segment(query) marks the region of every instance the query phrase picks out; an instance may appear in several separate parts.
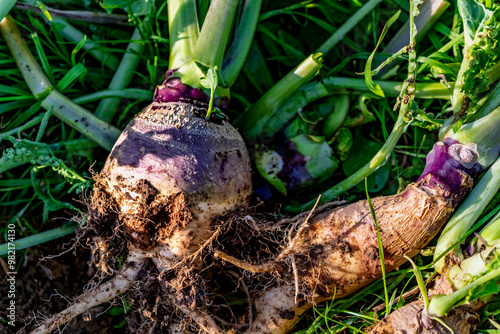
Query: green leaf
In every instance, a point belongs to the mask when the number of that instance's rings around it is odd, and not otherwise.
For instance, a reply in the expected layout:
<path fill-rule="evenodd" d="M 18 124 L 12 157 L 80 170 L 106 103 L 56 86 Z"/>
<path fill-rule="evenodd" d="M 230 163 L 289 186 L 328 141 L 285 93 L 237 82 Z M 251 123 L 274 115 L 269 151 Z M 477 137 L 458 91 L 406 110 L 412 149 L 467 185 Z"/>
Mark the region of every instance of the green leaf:
<path fill-rule="evenodd" d="M 254 40 L 251 47 L 246 59 L 243 67 L 243 71 L 245 75 L 253 86 L 256 88 L 260 95 L 262 95 L 273 86 L 273 80 L 271 76 L 265 59 L 258 46 Z"/>
<path fill-rule="evenodd" d="M 58 91 L 62 92 L 77 79 L 82 75 L 85 75 L 87 72 L 87 68 L 86 70 L 85 66 L 80 63 L 79 63 L 69 70 L 66 74 L 59 82 L 56 87 Z"/>
<path fill-rule="evenodd" d="M 305 166 L 310 175 L 314 178 L 320 179 L 319 181 L 323 180 L 331 176 L 338 166 L 338 160 L 333 155 L 333 151 L 323 137 L 306 135 L 300 135 L 290 140 L 297 145 L 297 149 L 305 158 L 306 162 Z"/>
<path fill-rule="evenodd" d="M 425 309 L 427 309 L 429 305 L 429 301 L 426 284 L 425 283 L 422 276 L 421 272 L 419 268 L 414 262 L 413 260 L 405 255 L 404 257 L 409 261 L 413 268 L 414 274 L 417 281 L 418 286 L 422 294 L 424 301 Z"/>
<path fill-rule="evenodd" d="M 492 281 L 489 281 L 484 284 L 479 285 L 473 288 L 469 291 L 469 295 L 467 297 L 467 301 L 473 301 L 482 297 L 499 293 L 500 291 L 498 286 L 494 280 L 490 280 Z"/>
<path fill-rule="evenodd" d="M 334 146 L 340 160 L 341 161 L 345 161 L 349 157 L 349 153 L 353 144 L 353 137 L 349 129 L 342 127 L 337 131 L 335 135 L 332 139 Z"/>
<path fill-rule="evenodd" d="M 207 89 L 215 90 L 218 85 L 218 79 L 216 71 L 217 71 L 217 67 L 213 68 L 208 68 L 206 76 L 201 79 L 200 82 L 203 87 Z"/>
<path fill-rule="evenodd" d="M 36 32 L 32 34 L 31 35 L 34 43 L 43 68 L 44 72 L 47 76 L 52 85 L 55 81 L 52 70 L 49 63 L 47 58 L 40 40 L 37 33 Z"/>
<path fill-rule="evenodd" d="M 79 50 L 83 47 L 86 41 L 87 36 L 85 35 L 84 34 L 84 38 L 76 45 L 71 54 L 71 61 L 73 66 L 77 65 L 76 64 L 76 55 Z"/>
<path fill-rule="evenodd" d="M 109 314 L 115 316 L 119 315 L 124 314 L 126 313 L 123 307 L 114 307 L 109 310 Z"/>
<path fill-rule="evenodd" d="M 398 18 L 401 12 L 400 10 L 389 19 L 384 27 L 379 39 L 375 48 L 368 59 L 365 66 L 365 70 L 364 74 L 366 83 L 369 89 L 378 96 L 385 97 L 384 93 L 380 86 L 380 85 L 374 83 L 372 77 L 371 68 L 373 59 L 377 50 L 377 49 L 385 36 L 387 32 L 392 25 Z"/>
<path fill-rule="evenodd" d="M 476 37 L 476 34 L 482 30 L 485 22 L 492 18 L 493 12 L 485 8 L 484 5 L 475 0 L 458 0 L 457 3 L 458 9 L 463 21 L 464 27 L 464 32 L 465 48 L 469 47 L 473 42 Z"/>
<path fill-rule="evenodd" d="M 386 316 L 389 316 L 390 310 L 388 293 L 386 277 L 384 251 L 380 231 L 376 215 L 370 199 L 368 188 L 368 181 L 365 177 L 365 191 L 367 200 L 370 210 L 374 223 L 376 231 L 377 236 L 379 256 L 384 288 L 385 301 L 386 307 Z"/>

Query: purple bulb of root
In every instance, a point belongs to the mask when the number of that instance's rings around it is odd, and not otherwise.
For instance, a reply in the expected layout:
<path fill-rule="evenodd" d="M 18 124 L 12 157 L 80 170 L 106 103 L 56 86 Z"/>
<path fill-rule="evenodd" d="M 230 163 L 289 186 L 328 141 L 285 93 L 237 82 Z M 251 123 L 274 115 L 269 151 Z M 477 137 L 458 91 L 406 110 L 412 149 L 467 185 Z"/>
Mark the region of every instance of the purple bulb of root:
<path fill-rule="evenodd" d="M 173 71 L 168 71 L 164 84 L 156 89 L 154 101 L 129 123 L 115 144 L 101 173 L 102 181 L 98 183 L 110 197 L 109 202 L 117 203 L 113 211 L 119 213 L 119 224 L 133 245 L 144 250 L 161 249 L 164 258 L 180 259 L 198 248 L 212 233 L 218 217 L 246 205 L 251 193 L 251 176 L 249 159 L 245 144 L 236 129 L 224 119 L 216 117 L 205 120 L 208 98 L 202 90 L 190 87 L 182 83 L 179 78 L 172 77 Z M 227 101 L 220 100 L 220 108 L 227 108 Z"/>

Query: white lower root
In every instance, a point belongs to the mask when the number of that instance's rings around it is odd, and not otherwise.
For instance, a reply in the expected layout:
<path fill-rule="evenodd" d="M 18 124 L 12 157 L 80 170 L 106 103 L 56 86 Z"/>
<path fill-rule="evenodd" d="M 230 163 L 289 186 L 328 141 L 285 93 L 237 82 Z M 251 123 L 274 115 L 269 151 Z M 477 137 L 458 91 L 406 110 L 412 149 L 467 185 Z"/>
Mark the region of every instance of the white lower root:
<path fill-rule="evenodd" d="M 123 268 L 115 277 L 92 290 L 86 292 L 80 296 L 65 310 L 47 319 L 36 329 L 30 334 L 45 334 L 57 330 L 77 316 L 96 306 L 109 301 L 132 288 L 132 286 L 144 264 L 147 257 L 146 253 L 135 249 L 130 252 L 126 263 Z M 192 310 L 185 306 L 178 303 L 173 296 L 170 296 L 170 303 L 198 325 L 204 333 L 215 334 L 221 334 L 222 332 L 213 319 L 205 310 L 199 309 Z"/>
<path fill-rule="evenodd" d="M 85 312 L 91 308 L 111 300 L 121 294 L 125 292 L 131 288 L 144 263 L 144 259 L 131 254 L 121 272 L 109 281 L 90 291 L 85 292 L 83 295 L 79 296 L 75 302 L 63 311 L 44 321 L 43 324 L 33 331 L 32 334 L 38 334 L 49 333 L 59 328 L 77 316 Z"/>

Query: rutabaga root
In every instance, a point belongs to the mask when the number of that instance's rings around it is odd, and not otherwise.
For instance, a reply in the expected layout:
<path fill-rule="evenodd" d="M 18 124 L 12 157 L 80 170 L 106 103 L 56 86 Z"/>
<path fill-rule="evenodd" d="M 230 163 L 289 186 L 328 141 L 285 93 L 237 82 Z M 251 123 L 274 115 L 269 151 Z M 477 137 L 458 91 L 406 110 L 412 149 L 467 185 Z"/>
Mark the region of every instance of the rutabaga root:
<path fill-rule="evenodd" d="M 348 295 L 372 282 L 382 276 L 381 263 L 377 232 L 368 202 L 364 200 L 356 203 L 335 209 L 315 212 L 298 227 L 296 235 L 283 246 L 283 252 L 277 256 L 275 260 L 263 265 L 243 267 L 250 270 L 255 268 L 262 272 L 270 270 L 278 274 L 282 279 L 259 294 L 255 300 L 256 316 L 249 332 L 253 334 L 271 333 L 275 334 L 288 333 L 303 312 L 317 303 Z M 449 152 L 468 148 L 454 140 L 446 140 L 436 144 L 427 158 L 426 169 L 417 182 L 409 185 L 404 191 L 396 195 L 375 198 L 371 201 L 378 223 L 384 256 L 385 271 L 391 271 L 405 263 L 406 257 L 413 257 L 432 240 L 451 215 L 456 206 L 470 189 L 473 183 L 472 177 L 481 169 L 473 163 L 466 166 Z"/>
<path fill-rule="evenodd" d="M 273 263 L 273 268 L 281 274 L 288 275 L 288 282 L 277 284 L 261 293 L 255 300 L 257 314 L 250 333 L 287 333 L 302 313 L 316 303 L 331 299 L 333 297 L 339 298 L 360 289 L 381 276 L 381 270 L 377 237 L 374 222 L 367 201 L 361 201 L 353 204 L 329 211 L 314 214 L 293 244 L 293 250 L 285 249 L 296 262 L 297 271 L 296 276 L 286 263 Z M 446 191 L 435 185 L 429 187 L 429 177 L 407 187 L 402 193 L 393 196 L 374 198 L 372 202 L 378 222 L 384 251 L 386 271 L 391 271 L 406 262 L 405 256 L 414 256 L 434 237 L 453 211 L 452 200 Z M 462 182 L 465 187 L 472 186 L 472 179 L 464 173 Z M 298 301 L 296 301 L 296 280 L 300 288 Z"/>
<path fill-rule="evenodd" d="M 383 319 L 375 326 L 371 330 L 368 334 L 391 334 L 395 333 L 418 334 L 447 334 L 451 332 L 437 321 L 427 318 L 424 311 L 424 300 L 420 299 L 416 301 L 406 305 L 393 312 L 387 317 Z M 451 310 L 448 315 L 440 319 L 456 333 L 465 334 L 469 334 L 476 333 L 476 325 L 479 320 L 478 314 L 466 306 L 461 306 Z"/>
<path fill-rule="evenodd" d="M 221 222 L 219 218 L 247 204 L 251 191 L 251 174 L 248 154 L 241 136 L 225 119 L 205 120 L 206 109 L 196 103 L 172 102 L 153 102 L 130 122 L 116 143 L 102 172 L 95 178 L 96 182 L 89 205 L 87 223 L 81 238 L 89 240 L 101 270 L 117 269 L 120 256 L 130 250 L 128 263 L 143 264 L 146 260 L 152 275 L 136 279 L 142 283 L 157 282 L 161 296 L 159 306 L 180 310 L 191 324 L 197 324 L 205 332 L 216 333 L 221 332 L 208 314 L 204 288 L 196 269 L 202 266 L 200 252 L 217 236 Z M 120 270 L 118 276 L 98 289 L 84 294 L 77 303 L 50 320 L 39 329 L 37 333 L 54 329 L 91 307 L 100 304 L 129 289 L 140 268 L 137 264 L 137 270 L 131 274 L 129 269 Z M 144 291 L 139 291 L 136 301 L 149 305 Z M 170 325 L 167 320 L 154 318 L 162 328 Z M 171 282 L 177 282 L 175 288 Z"/>
<path fill-rule="evenodd" d="M 63 311 L 47 319 L 36 329 L 31 334 L 38 334 L 49 333 L 52 331 L 57 330 L 63 325 L 70 321 L 75 317 L 85 312 L 91 308 L 111 300 L 130 289 L 144 264 L 144 258 L 141 256 L 130 255 L 121 272 L 117 274 L 114 278 L 100 285 L 94 289 L 86 292 L 82 295 L 78 297 L 76 301 Z"/>

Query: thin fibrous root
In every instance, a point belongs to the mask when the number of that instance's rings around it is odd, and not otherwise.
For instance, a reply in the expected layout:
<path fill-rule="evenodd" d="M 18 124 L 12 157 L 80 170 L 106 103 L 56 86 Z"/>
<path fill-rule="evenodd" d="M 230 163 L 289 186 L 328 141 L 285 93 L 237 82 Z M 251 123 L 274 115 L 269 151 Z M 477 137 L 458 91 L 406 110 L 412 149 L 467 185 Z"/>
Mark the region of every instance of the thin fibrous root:
<path fill-rule="evenodd" d="M 303 231 L 308 227 L 308 223 L 319 202 L 321 196 L 319 196 L 313 208 L 308 213 L 306 218 L 297 230 L 293 238 L 292 234 L 296 229 L 300 222 L 299 220 L 296 221 L 290 230 L 288 237 L 289 241 L 288 246 L 280 252 L 276 258 L 268 262 L 258 265 L 254 265 L 248 262 L 236 258 L 223 252 L 219 251 L 214 252 L 214 257 L 219 258 L 240 268 L 255 273 L 259 273 L 270 272 L 276 270 L 276 264 L 282 261 L 293 252 L 294 246 Z M 295 274 L 296 281 L 298 282 L 297 274 Z M 292 254 L 292 266 L 294 262 Z M 298 287 L 298 283 L 296 283 L 296 287 Z M 298 295 L 298 288 L 296 292 Z"/>
<path fill-rule="evenodd" d="M 250 292 L 245 282 L 238 273 L 237 273 L 233 271 L 228 271 L 228 273 L 240 281 L 237 283 L 242 285 L 241 286 L 247 297 L 248 303 L 248 313 L 249 323 L 247 324 L 240 324 L 241 326 L 239 327 L 243 327 L 246 326 L 250 328 L 251 328 L 253 321 L 252 300 Z"/>
<path fill-rule="evenodd" d="M 271 261 L 263 264 L 258 265 L 254 265 L 250 263 L 243 260 L 238 259 L 221 251 L 217 251 L 213 254 L 215 258 L 220 258 L 225 261 L 230 263 L 242 269 L 247 270 L 254 273 L 261 273 L 268 272 L 272 271 L 276 269 L 275 265 L 275 261 Z"/>
<path fill-rule="evenodd" d="M 63 311 L 44 321 L 41 325 L 30 334 L 36 334 L 49 333 L 70 321 L 75 317 L 83 313 L 93 307 L 108 301 L 129 290 L 140 271 L 144 263 L 144 257 L 131 253 L 128 258 L 126 263 L 121 271 L 114 278 L 92 290 L 86 292 L 82 295 L 78 297 L 76 302 Z"/>

